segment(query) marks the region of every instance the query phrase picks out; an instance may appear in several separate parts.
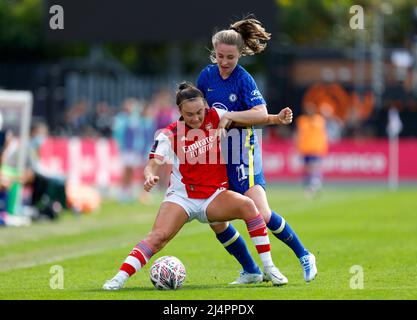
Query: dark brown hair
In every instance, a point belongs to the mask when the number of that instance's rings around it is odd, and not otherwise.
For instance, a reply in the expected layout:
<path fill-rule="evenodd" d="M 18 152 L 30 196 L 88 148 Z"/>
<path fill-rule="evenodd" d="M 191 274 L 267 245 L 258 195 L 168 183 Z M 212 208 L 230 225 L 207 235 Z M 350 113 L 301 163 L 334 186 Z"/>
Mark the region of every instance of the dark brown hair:
<path fill-rule="evenodd" d="M 193 100 L 198 98 L 202 98 L 205 102 L 203 93 L 197 88 L 192 84 L 184 81 L 180 83 L 176 92 L 176 103 L 179 108 L 181 108 L 181 104 L 185 102 L 187 100 Z"/>

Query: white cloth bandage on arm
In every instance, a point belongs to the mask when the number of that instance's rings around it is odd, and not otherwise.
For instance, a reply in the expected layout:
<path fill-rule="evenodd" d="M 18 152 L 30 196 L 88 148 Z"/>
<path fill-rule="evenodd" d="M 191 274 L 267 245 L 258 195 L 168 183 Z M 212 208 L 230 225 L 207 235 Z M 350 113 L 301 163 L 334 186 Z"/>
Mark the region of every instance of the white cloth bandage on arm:
<path fill-rule="evenodd" d="M 170 138 L 165 135 L 164 133 L 160 133 L 156 138 L 153 146 L 149 155 L 150 159 L 154 158 L 159 160 L 164 163 L 172 163 L 173 159 L 173 151 L 171 146 L 171 142 Z"/>

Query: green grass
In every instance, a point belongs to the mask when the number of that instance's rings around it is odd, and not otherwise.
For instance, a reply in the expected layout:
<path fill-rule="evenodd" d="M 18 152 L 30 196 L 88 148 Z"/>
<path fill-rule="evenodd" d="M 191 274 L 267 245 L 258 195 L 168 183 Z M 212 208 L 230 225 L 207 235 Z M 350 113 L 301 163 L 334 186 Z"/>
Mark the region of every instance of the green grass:
<path fill-rule="evenodd" d="M 151 227 L 159 204 L 144 206 L 138 204 L 122 205 L 112 202 L 105 202 L 100 212 L 90 215 L 74 216 L 69 213 L 56 222 L 38 223 L 28 227 L 0 229 L 0 299 L 131 299 L 135 300 L 160 299 L 169 300 L 182 299 L 191 300 L 256 299 L 267 300 L 278 299 L 417 299 L 417 188 L 410 187 L 396 192 L 387 191 L 383 187 L 347 188 L 328 186 L 317 200 L 306 200 L 298 187 L 275 187 L 268 190 L 271 207 L 283 215 L 300 237 L 305 245 L 316 255 L 319 272 L 317 279 L 308 284 L 304 282 L 298 261 L 290 249 L 271 235 L 272 253 L 276 264 L 290 281 L 286 287 L 274 287 L 269 283 L 234 287 L 226 284 L 238 276 L 239 266 L 218 242 L 208 226 L 195 221 L 186 225 L 177 236 L 161 251 L 150 262 L 163 255 L 175 255 L 182 260 L 187 270 L 187 278 L 184 287 L 176 291 L 159 291 L 153 288 L 148 276 L 149 264 L 128 281 L 124 289 L 117 292 L 106 292 L 100 289 L 105 280 L 112 277 L 133 246 L 145 236 Z M 63 266 L 64 274 L 64 289 L 50 289 L 51 268 L 55 265 Z M 350 287 L 351 278 L 356 275 L 349 271 L 353 265 L 359 265 L 363 269 L 364 289 L 354 289 Z M 254 257 L 259 260 L 242 222 L 236 220 L 234 224 L 245 238 Z"/>

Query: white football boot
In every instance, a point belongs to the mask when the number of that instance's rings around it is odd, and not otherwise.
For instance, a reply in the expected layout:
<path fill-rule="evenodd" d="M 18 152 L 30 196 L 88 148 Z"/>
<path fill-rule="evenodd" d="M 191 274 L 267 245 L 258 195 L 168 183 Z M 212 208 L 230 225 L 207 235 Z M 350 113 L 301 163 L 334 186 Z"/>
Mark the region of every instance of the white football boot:
<path fill-rule="evenodd" d="M 124 283 L 116 278 L 112 278 L 114 279 L 108 280 L 106 281 L 102 288 L 105 290 L 119 290 L 123 287 Z"/>
<path fill-rule="evenodd" d="M 277 267 L 273 266 L 269 266 L 264 268 L 264 281 L 271 281 L 274 286 L 280 286 L 285 285 L 288 283 L 288 279 L 281 273 Z"/>
<path fill-rule="evenodd" d="M 240 274 L 239 278 L 238 278 L 234 281 L 228 284 L 234 285 L 247 284 L 257 283 L 261 283 L 263 280 L 263 275 L 260 273 L 249 273 L 245 271 L 241 271 Z"/>
<path fill-rule="evenodd" d="M 318 271 L 317 272 L 316 261 L 315 257 L 312 253 L 308 253 L 310 254 L 305 255 L 300 258 L 300 262 L 303 270 L 304 275 L 304 279 L 307 283 L 308 282 L 312 281 L 316 276 Z"/>

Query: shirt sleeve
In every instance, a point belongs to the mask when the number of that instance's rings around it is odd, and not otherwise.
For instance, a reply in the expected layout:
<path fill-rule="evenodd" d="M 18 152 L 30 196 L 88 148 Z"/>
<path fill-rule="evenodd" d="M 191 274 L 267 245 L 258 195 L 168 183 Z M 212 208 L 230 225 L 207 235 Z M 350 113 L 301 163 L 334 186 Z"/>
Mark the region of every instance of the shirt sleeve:
<path fill-rule="evenodd" d="M 266 102 L 258 88 L 253 78 L 250 74 L 246 74 L 241 80 L 240 87 L 242 91 L 241 92 L 243 101 L 248 110 L 258 105 L 266 105 Z"/>
<path fill-rule="evenodd" d="M 221 109 L 213 107 L 212 109 L 214 109 L 216 111 L 219 118 L 221 121 L 221 119 L 228 111 Z"/>
<path fill-rule="evenodd" d="M 170 138 L 164 133 L 159 133 L 155 140 L 152 148 L 149 155 L 149 159 L 157 159 L 165 163 L 169 163 L 172 159 L 172 151 Z"/>

